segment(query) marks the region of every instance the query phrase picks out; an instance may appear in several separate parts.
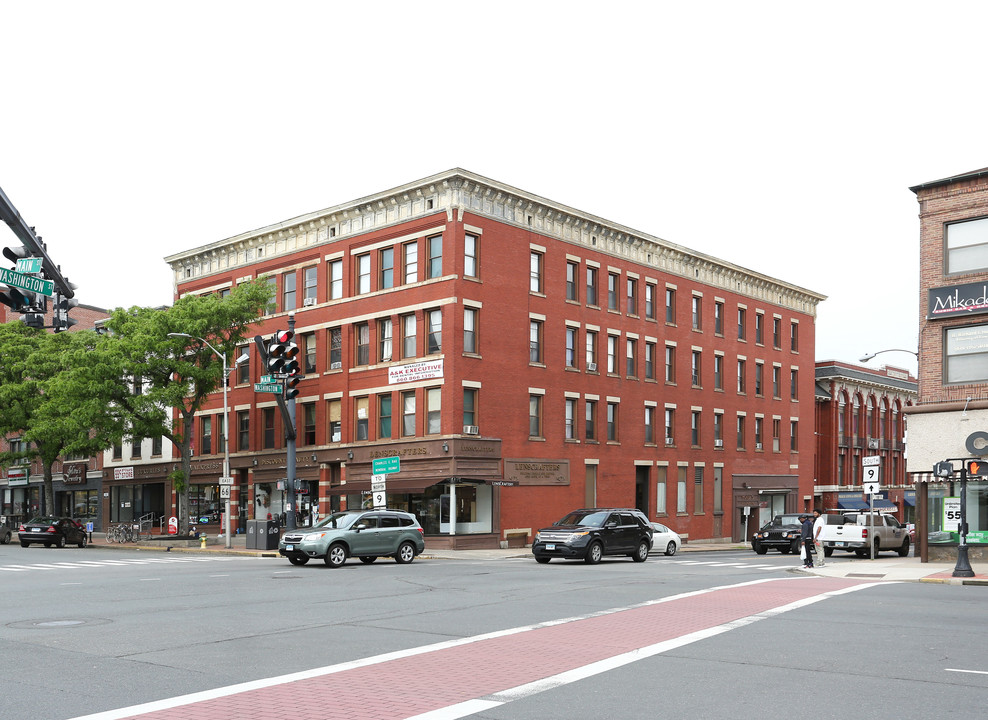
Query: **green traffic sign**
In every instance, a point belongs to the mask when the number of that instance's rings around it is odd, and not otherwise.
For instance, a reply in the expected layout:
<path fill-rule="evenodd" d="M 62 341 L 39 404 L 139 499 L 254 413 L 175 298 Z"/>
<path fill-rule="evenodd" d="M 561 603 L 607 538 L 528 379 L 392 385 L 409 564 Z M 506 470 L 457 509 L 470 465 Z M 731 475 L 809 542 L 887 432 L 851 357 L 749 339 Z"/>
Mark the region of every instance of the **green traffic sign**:
<path fill-rule="evenodd" d="M 398 473 L 400 470 L 400 456 L 389 457 L 376 459 L 372 460 L 372 473 L 376 475 L 383 474 Z"/>
<path fill-rule="evenodd" d="M 254 383 L 254 391 L 258 392 L 281 393 L 283 389 L 282 383 Z"/>
<path fill-rule="evenodd" d="M 42 258 L 36 257 L 28 257 L 26 258 L 18 258 L 16 262 L 16 271 L 20 273 L 31 274 L 35 274 L 41 272 L 42 266 Z"/>
<path fill-rule="evenodd" d="M 0 268 L 0 283 L 30 292 L 37 293 L 47 296 L 52 296 L 54 289 L 54 282 L 45 279 L 19 273 L 8 269 Z"/>
<path fill-rule="evenodd" d="M 267 374 L 265 375 L 261 375 L 258 382 L 264 384 L 270 384 L 276 382 L 276 379 L 274 375 Z"/>

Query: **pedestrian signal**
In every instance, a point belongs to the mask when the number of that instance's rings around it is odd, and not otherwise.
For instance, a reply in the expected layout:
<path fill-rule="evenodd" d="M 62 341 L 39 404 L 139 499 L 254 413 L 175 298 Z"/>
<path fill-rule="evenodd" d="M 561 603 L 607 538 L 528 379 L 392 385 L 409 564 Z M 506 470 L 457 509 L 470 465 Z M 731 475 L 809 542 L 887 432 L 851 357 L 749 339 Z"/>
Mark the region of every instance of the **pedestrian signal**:
<path fill-rule="evenodd" d="M 969 461 L 967 465 L 968 475 L 971 476 L 988 476 L 988 462 L 980 460 L 975 461 Z"/>

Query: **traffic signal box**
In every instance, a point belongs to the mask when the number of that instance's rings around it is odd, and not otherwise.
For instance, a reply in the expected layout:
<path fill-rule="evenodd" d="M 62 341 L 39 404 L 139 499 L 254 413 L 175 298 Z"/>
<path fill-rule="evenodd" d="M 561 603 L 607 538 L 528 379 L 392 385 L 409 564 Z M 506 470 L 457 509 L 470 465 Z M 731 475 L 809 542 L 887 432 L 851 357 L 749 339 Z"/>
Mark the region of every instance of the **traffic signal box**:
<path fill-rule="evenodd" d="M 967 463 L 968 476 L 988 476 L 988 461 L 982 460 L 974 460 Z"/>

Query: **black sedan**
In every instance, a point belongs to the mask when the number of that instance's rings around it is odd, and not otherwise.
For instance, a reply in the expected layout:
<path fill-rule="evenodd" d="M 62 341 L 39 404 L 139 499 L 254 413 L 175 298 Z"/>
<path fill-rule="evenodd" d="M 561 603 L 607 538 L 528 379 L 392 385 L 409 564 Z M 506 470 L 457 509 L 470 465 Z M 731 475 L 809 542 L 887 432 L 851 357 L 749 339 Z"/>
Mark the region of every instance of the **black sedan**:
<path fill-rule="evenodd" d="M 55 546 L 61 548 L 69 544 L 75 544 L 82 548 L 86 547 L 88 540 L 85 526 L 70 518 L 52 517 L 36 517 L 19 526 L 19 539 L 22 547 L 27 547 L 32 544 L 43 544 L 47 547 Z"/>

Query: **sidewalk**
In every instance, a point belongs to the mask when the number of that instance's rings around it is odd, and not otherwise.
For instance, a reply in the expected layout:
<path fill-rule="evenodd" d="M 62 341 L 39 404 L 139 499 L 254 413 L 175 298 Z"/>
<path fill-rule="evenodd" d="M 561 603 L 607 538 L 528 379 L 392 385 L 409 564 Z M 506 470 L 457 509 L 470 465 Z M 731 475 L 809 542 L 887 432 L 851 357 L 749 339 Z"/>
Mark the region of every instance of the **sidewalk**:
<path fill-rule="evenodd" d="M 921 563 L 918 557 L 899 557 L 887 553 L 874 560 L 857 558 L 852 554 L 841 553 L 826 559 L 824 566 L 806 570 L 796 564 L 790 569 L 794 572 L 832 578 L 843 578 L 988 586 L 988 564 L 971 565 L 976 575 L 970 578 L 956 578 L 952 576 L 954 563 Z M 246 549 L 246 535 L 233 535 L 230 548 L 225 548 L 224 538 L 210 535 L 205 550 L 188 540 L 189 548 L 164 538 L 142 543 L 107 543 L 102 533 L 93 533 L 90 547 L 99 548 L 132 549 L 137 551 L 226 554 L 256 557 L 279 558 L 277 550 Z M 432 548 L 427 547 L 419 558 L 436 560 L 447 559 L 470 560 L 528 559 L 532 558 L 530 548 L 459 550 Z M 681 546 L 680 555 L 694 555 L 700 553 L 718 551 L 735 551 L 740 559 L 756 561 L 762 557 L 753 553 L 746 543 L 694 543 Z M 662 553 L 650 554 L 650 561 L 661 562 L 667 559 Z M 795 564 L 799 559 L 792 555 Z"/>

